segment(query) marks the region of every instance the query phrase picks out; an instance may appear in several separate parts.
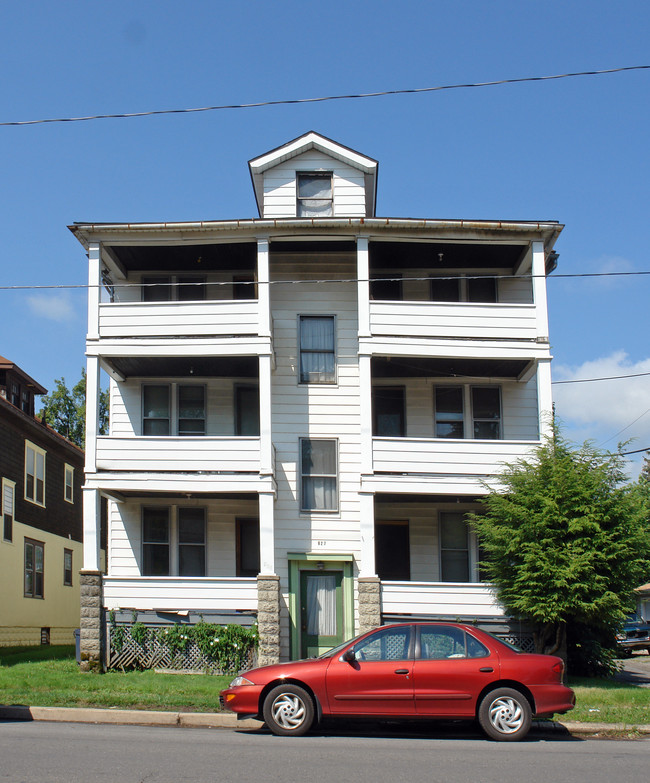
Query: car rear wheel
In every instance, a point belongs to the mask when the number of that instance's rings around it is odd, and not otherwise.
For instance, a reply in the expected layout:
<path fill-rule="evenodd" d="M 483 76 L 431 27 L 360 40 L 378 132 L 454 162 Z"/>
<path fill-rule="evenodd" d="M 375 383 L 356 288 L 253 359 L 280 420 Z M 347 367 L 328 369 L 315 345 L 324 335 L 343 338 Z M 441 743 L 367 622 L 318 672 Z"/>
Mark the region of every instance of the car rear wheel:
<path fill-rule="evenodd" d="M 486 734 L 493 739 L 501 741 L 515 741 L 523 739 L 527 734 L 531 726 L 532 714 L 530 704 L 524 695 L 515 689 L 505 688 L 499 688 L 488 693 L 481 702 L 478 713 L 479 723 Z"/>
<path fill-rule="evenodd" d="M 311 697 L 304 689 L 298 686 L 288 684 L 278 686 L 272 689 L 265 698 L 263 706 L 263 716 L 265 722 L 272 733 L 282 736 L 300 736 L 309 731 L 314 721 L 314 705 Z"/>

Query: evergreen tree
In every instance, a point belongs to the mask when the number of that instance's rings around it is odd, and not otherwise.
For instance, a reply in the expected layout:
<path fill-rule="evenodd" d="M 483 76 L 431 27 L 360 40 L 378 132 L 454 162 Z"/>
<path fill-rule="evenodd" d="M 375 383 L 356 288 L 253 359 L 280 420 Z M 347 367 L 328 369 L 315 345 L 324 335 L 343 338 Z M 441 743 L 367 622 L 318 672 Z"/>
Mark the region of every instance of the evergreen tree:
<path fill-rule="evenodd" d="M 64 377 L 55 381 L 56 387 L 52 393 L 42 397 L 43 406 L 39 413 L 49 425 L 59 433 L 83 449 L 85 444 L 86 375 L 82 368 L 81 378 L 73 387 L 71 391 L 67 388 Z M 99 434 L 103 435 L 108 433 L 108 414 L 109 398 L 108 391 L 101 391 L 99 402 Z"/>
<path fill-rule="evenodd" d="M 574 449 L 557 431 L 538 449 L 531 461 L 525 460 L 509 465 L 501 477 L 502 490 L 490 492 L 484 501 L 485 512 L 473 515 L 472 523 L 485 553 L 484 569 L 488 580 L 494 584 L 499 600 L 509 615 L 531 621 L 535 627 L 535 645 L 538 652 L 553 653 L 563 648 L 567 624 L 577 624 L 599 630 L 611 639 L 632 605 L 632 590 L 650 577 L 650 534 L 647 522 L 647 493 L 639 492 L 639 484 L 626 484 L 622 457 L 600 451 L 588 444 Z"/>

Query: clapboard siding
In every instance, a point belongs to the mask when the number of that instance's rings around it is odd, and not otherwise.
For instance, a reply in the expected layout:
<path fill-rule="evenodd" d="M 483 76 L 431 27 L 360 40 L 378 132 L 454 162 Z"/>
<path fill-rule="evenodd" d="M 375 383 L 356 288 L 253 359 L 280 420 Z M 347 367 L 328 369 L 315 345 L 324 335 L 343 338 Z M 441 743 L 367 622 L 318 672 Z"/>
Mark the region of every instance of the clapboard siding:
<path fill-rule="evenodd" d="M 365 189 L 365 180 L 363 172 L 317 151 L 311 150 L 276 166 L 264 174 L 264 217 L 271 218 L 295 217 L 297 209 L 296 194 L 296 171 L 332 171 L 333 177 L 334 216 L 366 216 Z"/>
<path fill-rule="evenodd" d="M 129 578 L 141 576 L 142 541 L 141 526 L 142 506 L 187 507 L 201 507 L 206 509 L 206 571 L 208 577 L 234 577 L 236 573 L 236 518 L 241 517 L 257 517 L 259 512 L 258 499 L 244 500 L 204 500 L 172 495 L 166 502 L 144 498 L 120 504 L 109 502 L 109 576 Z M 172 546 L 177 543 L 174 539 L 174 528 L 172 523 Z"/>
<path fill-rule="evenodd" d="M 373 438 L 373 467 L 375 472 L 439 474 L 451 474 L 461 476 L 497 476 L 503 469 L 503 463 L 531 456 L 533 450 L 540 442 L 467 440 L 400 438 Z"/>
<path fill-rule="evenodd" d="M 101 436 L 97 440 L 97 466 L 99 470 L 154 471 L 170 471 L 179 472 L 194 471 L 231 472 L 255 472 L 260 470 L 260 439 L 253 437 L 142 437 L 122 438 L 114 436 Z"/>
<path fill-rule="evenodd" d="M 489 303 L 482 304 L 472 303 L 398 302 L 374 301 L 370 303 L 370 328 L 372 335 L 384 336 L 443 337 L 489 339 L 525 339 L 532 340 L 537 337 L 536 324 L 536 310 L 533 305 L 519 304 Z"/>
<path fill-rule="evenodd" d="M 105 577 L 103 583 L 104 601 L 107 609 L 116 609 L 126 607 L 135 607 L 139 610 L 180 611 L 207 611 L 230 610 L 257 611 L 257 583 L 255 577 L 223 578 L 157 577 L 141 577 L 132 579 Z"/>
<path fill-rule="evenodd" d="M 252 335 L 257 335 L 259 331 L 259 310 L 257 301 L 241 301 L 163 302 L 104 303 L 99 306 L 99 333 L 102 338 L 136 337 Z"/>
<path fill-rule="evenodd" d="M 485 617 L 504 616 L 503 608 L 496 601 L 493 590 L 487 585 L 460 583 L 442 583 L 436 584 L 408 582 L 382 582 L 381 597 L 381 606 L 383 614 L 408 614 L 466 616 Z"/>

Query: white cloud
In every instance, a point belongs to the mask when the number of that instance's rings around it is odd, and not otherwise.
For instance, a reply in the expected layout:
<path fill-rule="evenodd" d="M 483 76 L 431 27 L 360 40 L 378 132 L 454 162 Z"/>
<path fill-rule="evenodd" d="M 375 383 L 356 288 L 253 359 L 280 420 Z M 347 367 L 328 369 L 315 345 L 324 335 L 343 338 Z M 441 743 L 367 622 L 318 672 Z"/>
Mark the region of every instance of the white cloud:
<path fill-rule="evenodd" d="M 55 292 L 34 294 L 26 298 L 27 302 L 32 314 L 38 317 L 58 322 L 65 322 L 75 320 L 76 314 L 69 292 Z"/>
<path fill-rule="evenodd" d="M 614 450 L 618 443 L 632 439 L 632 443 L 625 450 L 633 450 L 650 446 L 650 375 L 587 383 L 555 384 L 553 390 L 557 416 L 564 424 L 567 435 L 574 441 L 592 440 L 597 445 Z M 587 361 L 576 367 L 553 365 L 553 381 L 559 381 L 650 373 L 650 357 L 633 363 L 624 351 L 618 351 L 609 356 Z M 637 455 L 634 459 L 637 463 L 642 459 L 642 455 Z"/>

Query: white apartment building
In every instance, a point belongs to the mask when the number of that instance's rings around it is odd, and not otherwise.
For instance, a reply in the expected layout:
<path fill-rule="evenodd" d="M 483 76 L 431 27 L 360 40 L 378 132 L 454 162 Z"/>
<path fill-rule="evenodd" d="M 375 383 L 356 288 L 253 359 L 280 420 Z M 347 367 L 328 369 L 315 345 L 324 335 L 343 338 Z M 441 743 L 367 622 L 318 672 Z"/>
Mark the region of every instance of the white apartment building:
<path fill-rule="evenodd" d="M 132 224 L 74 224 L 71 229 L 89 255 L 89 289 L 87 346 L 88 410 L 84 496 L 84 586 L 88 608 L 81 646 L 89 658 L 105 655 L 105 610 L 136 610 L 143 616 L 258 617 L 262 662 L 312 655 L 374 625 L 404 617 L 466 619 L 507 627 L 508 620 L 480 575 L 478 542 L 465 521 L 489 486 L 497 486 L 501 465 L 529 454 L 550 431 L 552 404 L 545 275 L 555 267 L 554 245 L 563 227 L 558 222 L 376 218 L 377 161 L 312 132 L 248 162 L 260 218 L 225 221 Z M 97 435 L 100 368 L 110 376 L 110 435 Z M 107 571 L 100 573 L 99 536 L 101 497 L 108 498 Z"/>

